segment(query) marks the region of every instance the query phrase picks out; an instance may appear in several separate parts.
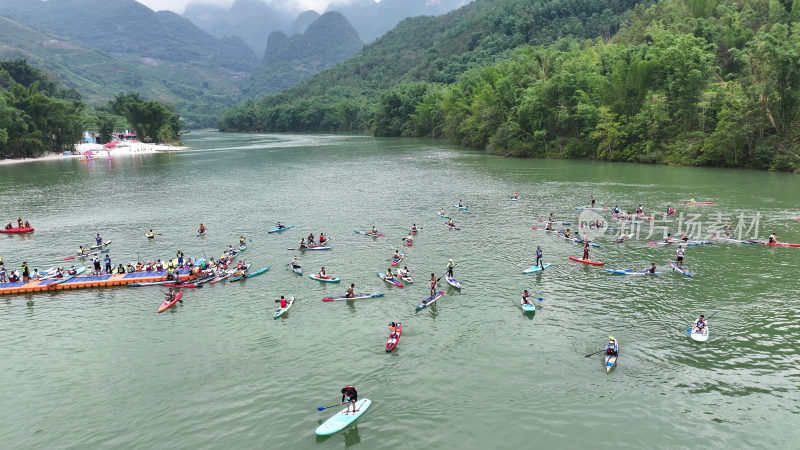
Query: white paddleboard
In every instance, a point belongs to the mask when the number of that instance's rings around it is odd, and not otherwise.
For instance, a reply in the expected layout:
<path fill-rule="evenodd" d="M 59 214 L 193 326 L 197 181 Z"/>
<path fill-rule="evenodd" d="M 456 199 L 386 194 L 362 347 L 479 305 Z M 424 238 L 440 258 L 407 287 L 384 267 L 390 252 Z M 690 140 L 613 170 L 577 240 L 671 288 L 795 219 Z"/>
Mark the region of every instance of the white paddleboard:
<path fill-rule="evenodd" d="M 345 413 L 347 409 L 343 409 L 319 426 L 316 430 L 316 435 L 324 436 L 333 434 L 341 430 L 349 425 L 359 418 L 369 407 L 371 404 L 371 400 L 367 399 L 360 399 L 355 404 L 355 413 Z"/>

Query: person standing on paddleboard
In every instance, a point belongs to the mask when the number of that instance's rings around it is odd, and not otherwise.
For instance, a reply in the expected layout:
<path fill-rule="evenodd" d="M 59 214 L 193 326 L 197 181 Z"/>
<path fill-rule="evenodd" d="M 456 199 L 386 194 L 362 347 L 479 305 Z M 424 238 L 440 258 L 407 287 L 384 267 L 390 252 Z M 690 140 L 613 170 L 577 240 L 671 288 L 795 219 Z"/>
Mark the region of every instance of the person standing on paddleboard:
<path fill-rule="evenodd" d="M 340 406 L 345 403 L 347 403 L 347 405 L 345 414 L 349 413 L 352 405 L 352 413 L 356 413 L 355 404 L 356 404 L 358 395 L 355 386 L 347 386 L 341 389 L 342 399 L 340 403 Z"/>
<path fill-rule="evenodd" d="M 447 267 L 447 274 L 449 278 L 454 278 L 453 271 L 455 264 L 454 264 L 452 259 L 449 259 L 449 261 Z"/>
<path fill-rule="evenodd" d="M 430 284 L 430 289 L 431 293 L 430 298 L 432 299 L 435 297 L 436 293 L 437 280 L 434 273 L 431 273 Z"/>
<path fill-rule="evenodd" d="M 594 208 L 595 206 L 596 201 L 595 200 L 594 196 L 592 194 L 590 204 L 591 204 L 591 208 Z"/>
<path fill-rule="evenodd" d="M 678 267 L 682 267 L 684 258 L 684 250 L 681 244 L 679 246 L 676 253 L 676 263 Z"/>
<path fill-rule="evenodd" d="M 538 267 L 542 267 L 542 250 L 540 246 L 537 246 L 536 253 L 536 266 Z"/>
<path fill-rule="evenodd" d="M 583 260 L 589 260 L 589 251 L 590 245 L 588 241 L 586 242 L 584 242 L 583 255 Z"/>

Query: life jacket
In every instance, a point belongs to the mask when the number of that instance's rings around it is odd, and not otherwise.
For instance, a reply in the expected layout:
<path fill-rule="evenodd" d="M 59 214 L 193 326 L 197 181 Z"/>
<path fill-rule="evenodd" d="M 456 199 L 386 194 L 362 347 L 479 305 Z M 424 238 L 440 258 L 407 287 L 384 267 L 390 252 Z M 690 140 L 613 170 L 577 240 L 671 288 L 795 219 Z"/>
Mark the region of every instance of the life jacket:
<path fill-rule="evenodd" d="M 281 308 L 285 308 L 287 304 L 287 300 L 284 298 L 283 297 L 280 301 Z"/>

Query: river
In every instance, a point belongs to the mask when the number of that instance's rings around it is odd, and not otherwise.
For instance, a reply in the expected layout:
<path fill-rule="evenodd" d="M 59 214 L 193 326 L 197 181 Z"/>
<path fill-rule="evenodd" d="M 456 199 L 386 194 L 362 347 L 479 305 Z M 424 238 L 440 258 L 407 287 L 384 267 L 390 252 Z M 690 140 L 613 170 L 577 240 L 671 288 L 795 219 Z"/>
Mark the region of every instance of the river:
<path fill-rule="evenodd" d="M 616 245 L 612 231 L 598 238 L 590 257 L 607 262 L 605 268 L 642 269 L 655 261 L 662 276 L 617 276 L 567 259 L 582 254 L 579 245 L 530 228 L 552 213 L 576 229 L 579 210 L 593 194 L 600 205 L 632 210 L 640 204 L 674 235 L 679 227 L 661 220 L 668 204 L 707 232 L 714 222 L 744 218 L 745 238 L 752 238 L 757 219 L 760 239 L 775 231 L 781 240 L 800 243 L 800 177 L 783 173 L 577 161 L 507 159 L 434 141 L 331 135 L 238 135 L 201 131 L 186 135 L 187 151 L 84 162 L 69 160 L 0 166 L 1 221 L 28 219 L 37 229 L 31 236 L 0 236 L 0 256 L 15 269 L 25 258 L 33 268 L 48 269 L 99 233 L 109 241 L 113 262 L 172 257 L 178 248 L 192 257 L 216 257 L 242 234 L 251 240 L 245 257 L 255 268 L 272 266 L 265 275 L 238 283 L 221 283 L 185 291 L 183 305 L 159 315 L 160 289 L 123 287 L 0 297 L 1 439 L 10 448 L 413 448 L 540 448 L 795 447 L 798 441 L 800 337 L 800 249 L 726 243 L 688 247 L 685 264 L 695 275 L 690 279 L 668 269 L 675 247 L 648 245 L 646 233 Z M 335 410 L 316 411 L 338 402 L 340 389 L 349 383 L 374 404 L 356 425 L 328 438 L 316 437 L 313 430 Z M 433 306 L 415 313 L 415 306 L 428 295 L 427 275 L 441 275 L 451 257 L 463 291 L 451 289 Z M 387 285 L 377 277 L 399 248 L 416 281 L 402 288 Z M 300 254 L 286 249 L 311 232 L 330 235 L 332 250 Z M 285 264 L 297 253 L 307 275 L 323 267 L 343 281 L 338 286 L 296 276 Z M 621 343 L 617 369 L 606 375 L 601 356 L 583 357 L 604 346 L 610 334 Z M 338 295 L 352 282 L 358 292 L 385 292 L 385 297 L 348 302 L 321 302 L 323 296 Z M 704 343 L 692 342 L 685 331 L 700 312 L 710 316 L 710 339 Z M 392 354 L 384 352 L 389 320 L 404 324 L 403 336 Z M 543 298 L 534 315 L 522 313 L 518 298 L 524 288 Z M 520 273 L 534 263 L 537 244 L 552 267 L 537 275 Z M 280 294 L 300 298 L 286 316 L 272 318 Z M 413 222 L 422 227 L 412 247 L 402 250 L 401 239 Z M 462 230 L 448 230 L 436 213 L 444 207 Z M 375 225 L 387 237 L 373 238 L 352 232 Z M 278 220 L 297 227 L 279 234 L 265 232 Z M 710 206 L 679 206 L 689 197 L 717 202 Z M 209 230 L 205 238 L 194 237 L 201 221 Z M 470 210 L 456 212 L 452 205 L 461 198 Z M 151 228 L 160 236 L 148 243 L 144 233 Z"/>

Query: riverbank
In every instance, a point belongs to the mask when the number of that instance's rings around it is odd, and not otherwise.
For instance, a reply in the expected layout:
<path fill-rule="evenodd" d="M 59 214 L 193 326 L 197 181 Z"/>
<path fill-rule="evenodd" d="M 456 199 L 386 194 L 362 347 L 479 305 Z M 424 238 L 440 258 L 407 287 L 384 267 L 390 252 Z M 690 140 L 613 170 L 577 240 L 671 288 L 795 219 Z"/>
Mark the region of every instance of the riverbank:
<path fill-rule="evenodd" d="M 136 155 L 178 151 L 185 150 L 187 146 L 176 146 L 165 144 L 149 144 L 138 142 L 122 142 L 112 148 L 107 148 L 100 144 L 80 144 L 75 147 L 75 153 L 48 153 L 40 156 L 29 158 L 18 158 L 0 159 L 0 165 L 8 165 L 22 163 L 60 160 L 64 159 L 85 158 L 88 151 L 94 158 L 109 158 Z"/>

